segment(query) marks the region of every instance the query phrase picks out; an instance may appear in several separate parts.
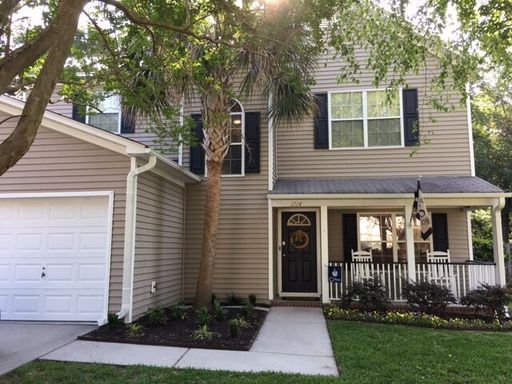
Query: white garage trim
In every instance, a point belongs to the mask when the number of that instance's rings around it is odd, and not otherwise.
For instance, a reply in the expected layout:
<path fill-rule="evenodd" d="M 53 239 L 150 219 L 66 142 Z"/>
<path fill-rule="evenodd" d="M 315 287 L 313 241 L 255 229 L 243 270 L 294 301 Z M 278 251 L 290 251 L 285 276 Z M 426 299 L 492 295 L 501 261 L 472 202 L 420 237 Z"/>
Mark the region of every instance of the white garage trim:
<path fill-rule="evenodd" d="M 104 196 L 108 198 L 107 227 L 107 237 L 105 277 L 104 300 L 103 317 L 97 320 L 99 325 L 106 324 L 108 316 L 109 295 L 111 264 L 112 237 L 113 223 L 114 193 L 113 191 L 70 191 L 68 192 L 53 192 L 31 193 L 4 193 L 0 194 L 0 199 L 48 198 L 69 197 L 93 197 Z"/>

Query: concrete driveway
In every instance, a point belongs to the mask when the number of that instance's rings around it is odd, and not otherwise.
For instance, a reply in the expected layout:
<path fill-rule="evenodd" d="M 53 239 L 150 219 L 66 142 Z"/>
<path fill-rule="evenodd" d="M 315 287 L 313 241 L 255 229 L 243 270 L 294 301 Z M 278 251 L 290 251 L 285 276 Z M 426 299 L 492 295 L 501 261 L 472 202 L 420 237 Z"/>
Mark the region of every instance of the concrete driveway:
<path fill-rule="evenodd" d="M 65 345 L 75 340 L 78 336 L 86 333 L 94 329 L 93 325 L 75 324 L 22 322 L 14 322 L 0 321 L 0 375 Z"/>

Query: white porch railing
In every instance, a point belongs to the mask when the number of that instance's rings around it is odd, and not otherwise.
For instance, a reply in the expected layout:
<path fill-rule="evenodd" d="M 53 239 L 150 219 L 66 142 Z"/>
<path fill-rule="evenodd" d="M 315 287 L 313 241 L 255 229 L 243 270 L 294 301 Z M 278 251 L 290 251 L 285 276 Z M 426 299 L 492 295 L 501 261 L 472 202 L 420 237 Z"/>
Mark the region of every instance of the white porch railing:
<path fill-rule="evenodd" d="M 464 296 L 471 290 L 483 284 L 496 285 L 496 265 L 492 263 L 445 263 L 441 264 L 431 263 L 416 263 L 416 281 L 428 280 L 449 287 L 457 300 Z M 390 300 L 396 302 L 405 301 L 402 292 L 402 281 L 408 279 L 406 263 L 361 263 L 329 262 L 329 266 L 336 266 L 341 268 L 341 283 L 329 281 L 329 300 L 340 300 L 348 288 L 353 282 L 365 280 L 373 276 L 378 276 L 383 284 Z"/>

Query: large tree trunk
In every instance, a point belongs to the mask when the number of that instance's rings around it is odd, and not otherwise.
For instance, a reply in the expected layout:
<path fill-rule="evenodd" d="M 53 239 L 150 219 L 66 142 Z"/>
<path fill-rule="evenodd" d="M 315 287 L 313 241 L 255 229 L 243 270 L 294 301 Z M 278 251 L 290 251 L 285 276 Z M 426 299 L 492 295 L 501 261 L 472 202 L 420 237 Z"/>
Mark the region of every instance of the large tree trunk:
<path fill-rule="evenodd" d="M 34 87 L 29 95 L 21 116 L 14 131 L 0 145 L 0 176 L 19 161 L 29 149 L 34 140 L 45 110 L 70 51 L 76 31 L 80 14 L 87 0 L 64 0 L 60 2 L 57 18 L 55 22 L 55 28 L 58 33 L 59 38 L 54 40 Z"/>
<path fill-rule="evenodd" d="M 195 303 L 197 307 L 211 307 L 212 295 L 216 249 L 217 236 L 219 220 L 221 189 L 221 177 L 222 163 L 214 160 L 209 160 L 207 164 L 208 173 L 206 198 L 205 207 L 204 226 L 200 266 L 197 285 L 196 299 Z"/>
<path fill-rule="evenodd" d="M 202 95 L 204 128 L 204 139 L 202 144 L 207 156 L 207 187 L 202 247 L 195 303 L 196 307 L 211 307 L 216 253 L 220 206 L 222 165 L 230 144 L 230 117 L 229 113 L 230 97 L 224 92 L 229 87 L 225 84 L 220 91 L 216 90 Z"/>

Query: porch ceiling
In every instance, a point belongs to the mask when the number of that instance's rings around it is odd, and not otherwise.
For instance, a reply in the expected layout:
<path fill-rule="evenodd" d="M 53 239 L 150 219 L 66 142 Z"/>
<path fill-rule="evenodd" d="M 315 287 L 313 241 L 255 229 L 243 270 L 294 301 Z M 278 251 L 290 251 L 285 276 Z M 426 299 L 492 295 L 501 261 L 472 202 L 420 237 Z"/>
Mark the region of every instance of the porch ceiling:
<path fill-rule="evenodd" d="M 331 194 L 407 194 L 414 193 L 416 189 L 417 177 L 375 177 L 371 178 L 349 178 L 327 179 L 278 179 L 270 195 L 291 195 L 296 194 L 300 195 Z M 490 183 L 480 178 L 472 176 L 426 176 L 421 178 L 421 185 L 423 193 L 432 194 L 457 194 L 461 193 L 468 194 L 491 194 L 496 193 L 497 197 L 503 195 L 504 191 Z"/>

